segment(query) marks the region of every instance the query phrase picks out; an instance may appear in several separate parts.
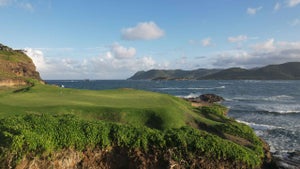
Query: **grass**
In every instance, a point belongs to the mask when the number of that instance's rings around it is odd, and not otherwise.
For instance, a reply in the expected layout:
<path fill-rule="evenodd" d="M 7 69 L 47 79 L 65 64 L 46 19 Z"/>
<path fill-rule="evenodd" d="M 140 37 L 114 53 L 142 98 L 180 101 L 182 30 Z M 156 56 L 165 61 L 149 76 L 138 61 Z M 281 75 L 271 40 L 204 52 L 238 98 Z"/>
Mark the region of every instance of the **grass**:
<path fill-rule="evenodd" d="M 12 50 L 10 51 L 0 50 L 0 60 L 4 60 L 12 62 L 31 62 L 31 59 L 23 53 L 18 51 L 14 51 Z"/>
<path fill-rule="evenodd" d="M 18 159 L 27 154 L 32 153 L 37 155 L 50 153 L 57 150 L 69 147 L 80 150 L 90 147 L 97 146 L 103 147 L 110 146 L 119 146 L 131 148 L 140 148 L 146 150 L 152 147 L 159 147 L 163 150 L 178 148 L 178 159 L 185 158 L 185 154 L 196 156 L 202 155 L 219 159 L 228 159 L 244 163 L 251 168 L 256 167 L 262 163 L 263 153 L 262 144 L 251 128 L 223 115 L 225 108 L 219 105 L 213 105 L 209 107 L 194 108 L 188 102 L 170 95 L 131 89 L 122 89 L 98 91 L 70 89 L 36 83 L 22 90 L 12 89 L 0 89 L 0 151 L 2 160 L 11 156 Z"/>
<path fill-rule="evenodd" d="M 142 126 L 158 126 L 157 129 L 176 128 L 181 127 L 185 125 L 184 113 L 192 113 L 192 110 L 186 102 L 178 98 L 173 97 L 169 95 L 165 95 L 156 93 L 130 89 L 122 89 L 102 91 L 77 90 L 73 89 L 59 88 L 54 86 L 42 85 L 37 85 L 28 90 L 30 91 L 16 93 L 4 92 L 0 96 L 0 106 L 1 104 L 0 116 L 4 117 L 12 114 L 10 113 L 21 114 L 32 112 L 45 113 L 75 114 L 87 120 L 98 119 L 113 121 L 123 123 L 127 123 Z"/>

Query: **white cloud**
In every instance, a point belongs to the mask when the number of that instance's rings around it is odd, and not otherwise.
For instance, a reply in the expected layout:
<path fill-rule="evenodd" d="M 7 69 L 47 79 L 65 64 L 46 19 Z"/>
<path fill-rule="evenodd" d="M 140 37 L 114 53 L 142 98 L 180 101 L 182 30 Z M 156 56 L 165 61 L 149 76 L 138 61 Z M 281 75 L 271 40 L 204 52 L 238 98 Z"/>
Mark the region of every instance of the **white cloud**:
<path fill-rule="evenodd" d="M 281 41 L 277 42 L 273 39 L 270 39 L 265 42 L 254 45 L 249 48 L 249 50 L 240 50 L 226 51 L 218 53 L 215 57 L 215 61 L 214 61 L 213 65 L 220 67 L 236 67 L 234 66 L 242 67 L 253 68 L 251 67 L 263 66 L 271 64 L 278 64 L 288 62 L 296 61 L 300 61 L 300 42 L 289 42 Z"/>
<path fill-rule="evenodd" d="M 262 6 L 255 8 L 249 8 L 251 7 L 247 8 L 247 14 L 251 15 L 255 15 L 256 13 L 262 9 Z"/>
<path fill-rule="evenodd" d="M 197 43 L 197 41 L 192 39 L 191 39 L 187 42 L 191 45 L 196 45 Z"/>
<path fill-rule="evenodd" d="M 115 58 L 120 59 L 128 59 L 134 57 L 136 53 L 136 49 L 132 47 L 126 48 L 116 43 L 117 44 L 113 44 L 111 47 L 111 51 Z"/>
<path fill-rule="evenodd" d="M 274 7 L 274 11 L 278 11 L 281 7 L 281 4 L 277 2 Z"/>
<path fill-rule="evenodd" d="M 32 4 L 27 2 L 25 3 L 19 3 L 18 5 L 19 7 L 28 11 L 29 11 L 33 12 L 34 10 L 34 8 Z"/>
<path fill-rule="evenodd" d="M 212 41 L 211 43 L 212 39 L 209 37 L 207 38 L 206 38 L 201 41 L 203 47 L 204 45 L 204 47 L 211 46 L 212 45 Z"/>
<path fill-rule="evenodd" d="M 297 18 L 293 20 L 290 24 L 291 26 L 295 26 L 300 25 L 300 19 Z"/>
<path fill-rule="evenodd" d="M 152 21 L 150 22 L 143 22 L 139 23 L 134 27 L 122 29 L 122 38 L 126 40 L 149 40 L 158 39 L 164 36 L 164 31 L 160 28 L 153 22 Z"/>
<path fill-rule="evenodd" d="M 30 48 L 25 48 L 25 53 L 31 58 L 37 69 L 37 71 L 44 71 L 48 69 L 48 64 L 46 62 L 43 52 L 40 50 L 38 50 Z"/>
<path fill-rule="evenodd" d="M 32 4 L 28 2 L 21 0 L 0 0 L 0 7 L 9 6 L 13 6 L 29 11 L 33 12 L 34 10 L 34 8 Z"/>
<path fill-rule="evenodd" d="M 33 61 L 41 75 L 43 79 L 84 79 L 88 78 L 93 79 L 122 79 L 127 78 L 134 74 L 136 71 L 143 70 L 147 70 L 155 68 L 165 68 L 164 65 L 159 64 L 150 56 L 135 57 L 135 48 L 126 48 L 117 44 L 113 44 L 109 49 L 98 56 L 94 56 L 85 58 L 59 57 L 47 56 L 47 49 L 45 54 L 41 49 L 26 48 L 26 53 Z"/>
<path fill-rule="evenodd" d="M 12 4 L 12 0 L 0 0 L 0 8 L 2 6 L 6 6 L 10 4 L 11 2 Z"/>
<path fill-rule="evenodd" d="M 245 35 L 238 35 L 240 36 L 232 37 L 228 37 L 228 41 L 232 43 L 240 42 L 245 41 L 249 38 Z"/>
<path fill-rule="evenodd" d="M 294 7 L 298 5 L 299 3 L 300 5 L 300 0 L 287 0 L 287 3 L 288 7 Z"/>
<path fill-rule="evenodd" d="M 274 43 L 274 39 L 272 39 L 274 38 L 270 39 L 262 43 L 257 43 L 259 44 L 252 45 L 252 49 L 254 49 L 256 51 L 273 51 L 275 48 Z"/>

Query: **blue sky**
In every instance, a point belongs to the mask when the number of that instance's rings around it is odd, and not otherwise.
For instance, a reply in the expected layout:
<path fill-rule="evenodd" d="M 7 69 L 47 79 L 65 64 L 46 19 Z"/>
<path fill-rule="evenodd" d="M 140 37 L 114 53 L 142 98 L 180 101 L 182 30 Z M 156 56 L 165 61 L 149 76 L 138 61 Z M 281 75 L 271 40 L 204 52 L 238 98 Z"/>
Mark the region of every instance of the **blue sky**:
<path fill-rule="evenodd" d="M 249 68 L 292 61 L 300 61 L 300 0 L 245 0 L 241 1 L 233 0 L 209 0 L 205 1 L 193 0 L 95 0 L 84 1 L 80 0 L 0 0 L 0 42 L 16 49 L 25 49 L 34 62 L 43 79 L 126 79 L 139 70 L 160 69 L 185 69 L 242 67 Z"/>

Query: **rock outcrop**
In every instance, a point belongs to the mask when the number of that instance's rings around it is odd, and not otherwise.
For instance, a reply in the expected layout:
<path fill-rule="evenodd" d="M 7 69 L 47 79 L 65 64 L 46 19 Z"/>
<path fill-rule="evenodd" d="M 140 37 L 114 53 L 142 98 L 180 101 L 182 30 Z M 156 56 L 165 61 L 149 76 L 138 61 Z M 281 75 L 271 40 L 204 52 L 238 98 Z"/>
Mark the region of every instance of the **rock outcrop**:
<path fill-rule="evenodd" d="M 197 103 L 201 103 L 205 102 L 206 103 L 212 103 L 224 101 L 224 98 L 215 94 L 203 94 L 197 97 L 190 98 L 186 98 L 186 100 L 192 102 Z"/>
<path fill-rule="evenodd" d="M 7 79 L 3 80 L 0 80 L 0 87 L 13 86 L 23 86 L 29 84 L 25 81 L 20 79 Z"/>
<path fill-rule="evenodd" d="M 199 96 L 201 100 L 207 102 L 212 103 L 216 102 L 225 101 L 223 100 L 225 99 L 220 96 L 213 94 L 204 94 Z"/>
<path fill-rule="evenodd" d="M 25 54 L 23 50 L 15 50 L 4 45 L 0 44 L 0 86 L 15 86 L 24 85 L 28 84 L 28 79 L 35 79 L 41 82 L 42 82 L 42 80 L 39 74 L 36 70 L 36 68 L 32 60 Z"/>

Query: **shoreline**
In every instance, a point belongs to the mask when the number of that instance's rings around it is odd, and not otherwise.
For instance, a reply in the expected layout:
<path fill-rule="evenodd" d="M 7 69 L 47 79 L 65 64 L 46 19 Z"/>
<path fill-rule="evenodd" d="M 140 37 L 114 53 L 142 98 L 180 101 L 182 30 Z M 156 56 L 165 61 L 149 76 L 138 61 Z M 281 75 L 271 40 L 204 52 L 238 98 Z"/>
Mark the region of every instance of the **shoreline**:
<path fill-rule="evenodd" d="M 263 160 L 262 169 L 268 169 L 270 168 L 275 169 L 281 167 L 283 166 L 278 164 L 281 161 L 276 161 L 279 159 L 275 157 L 273 153 L 270 152 L 270 145 L 262 138 L 258 136 L 256 137 L 259 137 L 263 144 L 264 154 L 265 156 Z M 194 98 L 181 98 L 188 101 L 189 101 L 193 107 L 200 108 L 206 106 L 212 106 L 213 104 L 217 104 L 214 102 L 210 102 L 204 101 L 200 99 Z M 226 117 L 229 110 L 229 109 L 227 108 L 228 109 L 224 112 L 223 113 Z M 288 169 L 297 169 L 295 168 L 285 168 Z M 217 102 L 218 105 L 220 102 Z M 231 140 L 229 137 L 228 140 Z M 220 104 L 220 105 L 225 106 L 221 104 Z"/>
<path fill-rule="evenodd" d="M 271 152 L 270 149 L 271 145 L 265 140 L 261 137 L 257 135 L 257 137 L 259 137 L 263 143 L 264 150 L 265 152 L 265 156 L 264 163 L 262 168 L 268 169 L 269 168 L 273 168 L 292 169 L 299 169 L 300 163 L 300 151 L 295 150 L 295 151 L 285 153 L 284 156 L 277 151 L 275 152 Z M 205 106 L 210 106 L 216 103 L 211 103 L 204 101 L 200 100 L 202 99 L 192 98 L 181 98 L 190 102 L 192 106 L 197 108 Z M 223 114 L 227 116 L 229 109 Z M 223 106 L 225 105 L 220 104 Z"/>

